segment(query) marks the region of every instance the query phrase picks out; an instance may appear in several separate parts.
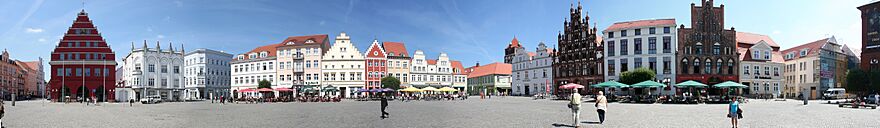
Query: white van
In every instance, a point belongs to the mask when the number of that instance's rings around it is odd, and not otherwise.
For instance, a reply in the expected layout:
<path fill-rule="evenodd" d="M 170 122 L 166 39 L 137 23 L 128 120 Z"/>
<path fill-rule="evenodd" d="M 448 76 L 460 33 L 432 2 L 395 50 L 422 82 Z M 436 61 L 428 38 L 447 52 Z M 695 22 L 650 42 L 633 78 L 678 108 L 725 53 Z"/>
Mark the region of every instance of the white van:
<path fill-rule="evenodd" d="M 829 100 L 836 99 L 844 98 L 846 92 L 844 88 L 831 88 L 827 90 L 823 93 L 823 99 Z"/>

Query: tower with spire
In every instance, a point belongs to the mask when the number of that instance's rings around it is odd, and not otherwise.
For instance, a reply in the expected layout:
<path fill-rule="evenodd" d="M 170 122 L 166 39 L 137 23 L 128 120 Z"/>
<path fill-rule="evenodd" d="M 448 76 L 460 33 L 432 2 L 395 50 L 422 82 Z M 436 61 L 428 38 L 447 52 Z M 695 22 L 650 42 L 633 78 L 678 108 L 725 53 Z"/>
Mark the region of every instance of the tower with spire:
<path fill-rule="evenodd" d="M 602 55 L 603 51 L 601 41 L 598 39 L 596 29 L 590 28 L 589 23 L 590 18 L 585 11 L 584 13 L 582 3 L 578 2 L 577 7 L 570 6 L 570 16 L 563 21 L 563 31 L 557 35 L 558 43 L 559 48 L 557 52 L 553 52 L 554 62 L 552 66 L 557 72 L 553 74 L 553 81 L 555 86 L 571 83 L 585 85 L 589 85 L 601 82 L 604 82 L 604 72 L 602 68 L 598 68 L 604 64 Z"/>
<path fill-rule="evenodd" d="M 515 52 L 517 48 L 522 48 L 522 47 L 519 43 L 515 35 L 512 40 L 509 44 L 505 49 L 504 63 L 508 63 L 508 64 L 512 63 L 512 60 L 515 55 Z"/>

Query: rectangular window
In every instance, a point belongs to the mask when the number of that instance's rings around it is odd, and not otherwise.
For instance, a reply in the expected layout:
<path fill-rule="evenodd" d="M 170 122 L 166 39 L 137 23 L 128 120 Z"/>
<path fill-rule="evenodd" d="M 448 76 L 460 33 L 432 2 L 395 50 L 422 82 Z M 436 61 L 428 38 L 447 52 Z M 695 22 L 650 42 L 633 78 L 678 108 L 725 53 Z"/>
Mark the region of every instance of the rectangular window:
<path fill-rule="evenodd" d="M 73 75 L 72 68 L 66 68 L 65 71 L 66 69 L 65 74 L 65 76 L 72 76 Z"/>
<path fill-rule="evenodd" d="M 656 27 L 650 27 L 649 30 L 649 34 L 656 34 L 656 33 L 655 30 L 656 32 Z"/>
<path fill-rule="evenodd" d="M 628 50 L 627 52 L 628 49 L 627 46 L 628 40 L 624 39 L 623 39 L 621 40 L 620 41 L 620 55 L 626 55 L 628 54 Z"/>
<path fill-rule="evenodd" d="M 76 76 L 82 76 L 82 68 L 76 68 Z"/>
<path fill-rule="evenodd" d="M 622 37 L 626 37 L 627 35 L 627 30 L 621 30 L 620 34 L 621 36 Z"/>
<path fill-rule="evenodd" d="M 167 65 L 161 65 L 161 73 L 168 73 L 168 70 Z"/>
<path fill-rule="evenodd" d="M 634 65 L 635 67 L 633 68 L 641 68 L 642 66 L 642 58 L 634 58 Z"/>
<path fill-rule="evenodd" d="M 607 52 L 607 56 L 614 56 L 615 54 L 615 42 L 613 41 L 608 41 L 607 44 L 608 42 L 607 47 L 608 45 Z"/>
<path fill-rule="evenodd" d="M 608 32 L 608 38 L 614 38 L 614 32 Z"/>
<path fill-rule="evenodd" d="M 641 29 L 635 29 L 634 31 L 634 35 L 641 35 Z"/>
<path fill-rule="evenodd" d="M 656 57 L 649 57 L 649 61 L 648 65 L 649 69 L 650 69 L 654 72 L 658 71 L 656 69 L 657 61 L 656 63 L 657 59 Z"/>
<path fill-rule="evenodd" d="M 96 68 L 94 73 L 96 77 L 97 76 L 102 76 L 102 69 L 98 68 Z"/>
<path fill-rule="evenodd" d="M 666 53 L 671 53 L 671 37 L 669 36 L 664 36 L 663 39 L 663 52 Z"/>
<path fill-rule="evenodd" d="M 56 71 L 57 75 L 55 76 L 65 76 L 63 75 L 64 73 L 64 69 L 60 68 L 56 69 Z"/>
<path fill-rule="evenodd" d="M 670 74 L 671 72 L 671 63 L 670 58 L 666 57 L 664 57 L 663 64 L 663 73 L 666 74 Z"/>
<path fill-rule="evenodd" d="M 84 68 L 84 76 L 89 77 L 91 76 L 91 69 L 89 68 Z"/>
<path fill-rule="evenodd" d="M 649 46 L 648 45 L 649 49 L 648 53 L 651 54 L 656 54 L 656 37 L 650 37 L 648 38 Z"/>
<path fill-rule="evenodd" d="M 615 76 L 615 61 L 613 60 L 608 60 L 607 64 L 608 72 L 609 76 Z"/>
<path fill-rule="evenodd" d="M 109 68 L 104 68 L 103 72 L 103 76 L 106 76 L 110 75 L 109 70 Z"/>
<path fill-rule="evenodd" d="M 155 65 L 151 64 L 149 64 L 148 67 L 148 72 L 155 72 Z"/>
<path fill-rule="evenodd" d="M 624 72 L 628 71 L 628 60 L 626 59 L 620 59 L 620 72 Z"/>
<path fill-rule="evenodd" d="M 180 67 L 178 66 L 173 66 L 173 73 L 175 74 L 179 74 L 180 72 Z"/>
<path fill-rule="evenodd" d="M 635 38 L 634 41 L 634 54 L 637 55 L 642 54 L 642 38 Z"/>
<path fill-rule="evenodd" d="M 671 32 L 670 27 L 664 27 L 664 32 L 662 33 L 666 34 L 669 34 Z"/>

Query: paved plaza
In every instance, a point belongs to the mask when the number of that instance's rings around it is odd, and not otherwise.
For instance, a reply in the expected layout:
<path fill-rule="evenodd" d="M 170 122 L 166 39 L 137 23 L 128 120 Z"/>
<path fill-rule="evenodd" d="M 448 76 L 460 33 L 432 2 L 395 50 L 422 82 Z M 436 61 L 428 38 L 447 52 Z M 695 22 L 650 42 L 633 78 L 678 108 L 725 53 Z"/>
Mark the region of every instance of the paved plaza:
<path fill-rule="evenodd" d="M 547 100 L 535 100 L 523 97 L 497 97 L 482 100 L 477 97 L 472 97 L 468 100 L 446 101 L 414 101 L 410 102 L 392 101 L 389 106 L 390 118 L 384 120 L 379 118 L 379 102 L 347 101 L 336 103 L 277 103 L 255 104 L 230 104 L 222 105 L 209 102 L 181 102 L 154 104 L 134 104 L 133 108 L 125 104 L 110 103 L 99 106 L 88 106 L 77 103 L 68 104 L 33 101 L 18 102 L 14 107 L 7 101 L 6 114 L 2 121 L 7 128 L 32 127 L 147 127 L 151 128 L 178 127 L 295 127 L 302 128 L 331 127 L 335 128 L 366 127 L 386 128 L 397 127 L 493 127 L 516 128 L 563 127 L 572 122 L 565 101 Z M 839 108 L 835 105 L 825 104 L 815 101 L 806 107 L 796 100 L 780 101 L 752 100 L 742 106 L 745 118 L 741 120 L 741 127 L 879 127 L 880 110 Z M 586 127 L 729 127 L 729 119 L 725 118 L 726 104 L 679 105 L 675 104 L 632 104 L 610 103 L 605 124 L 593 124 L 598 120 L 592 103 L 584 103 L 581 120 L 582 125 Z"/>

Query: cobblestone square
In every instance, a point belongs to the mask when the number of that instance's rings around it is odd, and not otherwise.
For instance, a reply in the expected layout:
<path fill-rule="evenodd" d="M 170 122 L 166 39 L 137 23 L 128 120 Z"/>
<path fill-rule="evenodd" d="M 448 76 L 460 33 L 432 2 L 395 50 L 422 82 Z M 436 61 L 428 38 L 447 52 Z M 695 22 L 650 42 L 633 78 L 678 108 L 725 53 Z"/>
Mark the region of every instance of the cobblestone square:
<path fill-rule="evenodd" d="M 522 97 L 497 97 L 482 100 L 475 96 L 467 100 L 447 101 L 413 101 L 409 102 L 395 101 L 390 102 L 389 111 L 392 117 L 384 120 L 379 118 L 379 102 L 345 101 L 337 103 L 276 103 L 254 104 L 213 104 L 209 102 L 176 102 L 156 104 L 136 104 L 132 107 L 121 103 L 110 103 L 99 106 L 88 106 L 77 103 L 68 104 L 33 101 L 18 102 L 16 107 L 7 102 L 7 109 L 3 124 L 7 128 L 32 127 L 170 127 L 298 127 L 302 128 L 325 127 L 374 127 L 379 128 L 402 127 L 521 127 L 525 128 L 544 127 L 558 127 L 554 124 L 568 124 L 572 122 L 565 101 L 547 100 L 534 100 Z M 880 110 L 866 109 L 839 108 L 835 105 L 823 104 L 819 101 L 813 101 L 809 106 L 803 106 L 800 102 L 792 100 L 779 101 L 752 100 L 742 105 L 745 117 L 741 121 L 741 127 L 879 127 L 876 117 L 880 117 Z M 605 124 L 600 125 L 588 123 L 599 121 L 591 103 L 585 103 L 581 115 L 582 126 L 595 127 L 729 127 L 729 119 L 725 118 L 726 104 L 679 105 L 675 104 L 644 104 L 610 103 Z"/>

